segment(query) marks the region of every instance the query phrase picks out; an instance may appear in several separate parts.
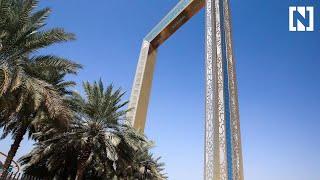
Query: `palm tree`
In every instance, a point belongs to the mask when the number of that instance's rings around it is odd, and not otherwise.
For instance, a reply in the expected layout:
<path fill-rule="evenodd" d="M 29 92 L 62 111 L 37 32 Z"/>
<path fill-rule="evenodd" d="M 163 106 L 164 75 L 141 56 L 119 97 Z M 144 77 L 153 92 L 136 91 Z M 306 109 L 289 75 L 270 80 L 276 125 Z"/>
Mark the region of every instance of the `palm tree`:
<path fill-rule="evenodd" d="M 75 137 L 75 142 L 78 141 L 79 149 L 81 149 L 78 159 L 76 179 L 83 179 L 84 173 L 89 164 L 94 160 L 97 163 L 102 165 L 101 173 L 107 173 L 103 170 L 110 169 L 110 165 L 118 159 L 117 148 L 119 146 L 123 146 L 126 150 L 137 149 L 135 142 L 139 142 L 136 140 L 144 141 L 144 137 L 136 133 L 131 133 L 134 131 L 124 131 L 125 126 L 120 122 L 127 111 L 122 109 L 128 102 L 120 102 L 124 94 L 120 89 L 114 90 L 112 84 L 105 89 L 101 80 L 92 85 L 87 82 L 83 84 L 86 96 L 86 100 L 80 96 L 75 94 L 74 99 L 74 107 L 77 108 L 78 120 L 73 128 L 76 133 L 81 136 Z M 98 160 L 102 162 L 97 162 Z M 105 162 L 110 162 L 106 164 Z"/>
<path fill-rule="evenodd" d="M 72 101 L 72 106 L 76 114 L 74 121 L 69 126 L 68 130 L 63 133 L 51 133 L 55 131 L 42 131 L 34 134 L 36 139 L 40 139 L 31 153 L 21 158 L 20 162 L 26 166 L 25 172 L 43 177 L 63 179 L 76 179 L 80 180 L 85 178 L 92 179 L 105 179 L 122 178 L 131 179 L 132 173 L 125 176 L 120 173 L 130 167 L 134 167 L 140 170 L 145 163 L 139 162 L 137 159 L 139 152 L 146 152 L 145 147 L 150 147 L 149 143 L 145 137 L 130 126 L 126 126 L 124 116 L 127 111 L 123 109 L 127 102 L 121 102 L 123 94 L 120 89 L 114 90 L 112 84 L 105 89 L 101 81 L 93 83 L 95 84 L 84 83 L 84 87 L 86 98 L 82 98 L 79 94 L 74 94 Z M 148 158 L 140 158 L 146 162 L 152 159 Z M 44 174 L 39 174 L 39 172 L 47 172 Z M 155 173 L 151 172 L 148 167 L 148 173 Z M 154 170 L 155 165 L 151 165 Z"/>
<path fill-rule="evenodd" d="M 34 11 L 39 1 L 35 0 L 0 0 L 0 106 L 0 127 L 4 128 L 3 138 L 12 132 L 14 141 L 9 151 L 8 156 L 4 164 L 4 170 L 7 170 L 26 132 L 33 132 L 35 122 L 43 119 L 44 114 L 48 115 L 48 119 L 54 120 L 65 125 L 72 116 L 72 113 L 67 106 L 58 86 L 53 85 L 48 80 L 47 76 L 56 73 L 63 77 L 67 74 L 75 74 L 81 66 L 66 59 L 51 55 L 37 55 L 35 52 L 40 49 L 44 48 L 56 43 L 72 40 L 74 39 L 74 35 L 57 28 L 48 30 L 43 30 L 47 18 L 51 10 L 47 8 L 38 11 Z M 3 173 L 3 177 L 7 174 Z"/>
<path fill-rule="evenodd" d="M 164 168 L 164 163 L 160 163 L 160 157 L 156 158 L 154 156 L 152 153 L 150 153 L 151 148 L 153 148 L 154 144 L 150 142 L 151 143 L 144 144 L 142 148 L 134 154 L 133 163 L 128 164 L 126 163 L 119 163 L 119 168 L 117 172 L 117 177 L 121 179 L 127 179 L 146 180 L 166 180 L 167 178 L 166 174 L 164 172 L 163 174 Z"/>
<path fill-rule="evenodd" d="M 23 118 L 25 119 L 19 118 L 13 119 L 9 117 L 9 120 L 2 122 L 6 123 L 4 125 L 2 138 L 6 137 L 8 134 L 12 133 L 14 138 L 14 143 L 18 142 L 20 143 L 19 139 L 17 140 L 18 135 L 15 133 L 19 133 L 23 126 L 25 127 L 22 133 L 28 132 L 30 138 L 32 134 L 38 131 L 43 131 L 49 129 L 46 127 L 50 127 L 54 126 L 59 132 L 65 128 L 61 129 L 61 127 L 56 127 L 61 123 L 57 123 L 58 119 L 51 119 L 49 113 L 42 104 L 34 114 L 35 115 L 29 118 Z M 75 83 L 71 81 L 63 81 L 65 74 L 57 71 L 51 71 L 50 73 L 46 73 L 46 71 L 42 71 L 44 79 L 47 75 L 47 81 L 51 83 L 55 88 L 58 94 L 62 96 L 66 96 L 71 93 L 68 89 L 69 87 L 74 85 Z M 27 108 L 25 108 L 24 106 L 19 113 L 24 114 L 30 114 L 30 111 L 22 111 Z M 9 152 L 17 145 L 13 144 Z M 65 104 L 68 104 L 68 99 L 65 99 Z M 4 98 L 0 98 L 0 103 Z M 20 138 L 25 134 L 21 134 Z M 4 102 L 9 102 L 8 100 Z M 19 145 L 16 146 L 19 147 Z"/>

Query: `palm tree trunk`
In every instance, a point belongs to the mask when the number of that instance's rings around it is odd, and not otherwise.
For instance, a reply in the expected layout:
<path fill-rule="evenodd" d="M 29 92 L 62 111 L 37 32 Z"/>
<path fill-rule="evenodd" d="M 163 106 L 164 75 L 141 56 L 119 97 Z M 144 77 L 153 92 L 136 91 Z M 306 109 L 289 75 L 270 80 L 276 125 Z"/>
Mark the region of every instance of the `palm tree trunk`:
<path fill-rule="evenodd" d="M 4 164 L 3 168 L 3 172 L 0 179 L 5 179 L 8 173 L 8 170 L 17 151 L 20 146 L 20 144 L 23 139 L 23 137 L 27 131 L 27 126 L 21 126 L 18 130 L 13 143 L 11 146 Z"/>
<path fill-rule="evenodd" d="M 83 180 L 84 173 L 86 168 L 88 164 L 87 165 L 87 161 L 89 158 L 91 153 L 91 149 L 89 145 L 85 148 L 85 149 L 81 156 L 80 156 L 77 167 L 77 171 L 76 178 L 75 180 Z"/>
<path fill-rule="evenodd" d="M 77 170 L 76 179 L 74 180 L 83 180 L 84 170 L 85 172 L 85 168 L 83 165 L 77 168 Z"/>

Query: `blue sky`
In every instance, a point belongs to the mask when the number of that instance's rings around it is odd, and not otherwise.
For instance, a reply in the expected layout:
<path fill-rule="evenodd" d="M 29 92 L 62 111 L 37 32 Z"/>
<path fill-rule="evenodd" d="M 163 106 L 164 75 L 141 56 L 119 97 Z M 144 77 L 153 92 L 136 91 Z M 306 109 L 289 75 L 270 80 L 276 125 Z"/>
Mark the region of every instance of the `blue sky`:
<path fill-rule="evenodd" d="M 319 180 L 320 158 L 320 120 L 319 102 L 320 98 L 320 63 L 319 54 L 320 28 L 320 9 L 317 1 L 280 0 L 253 0 L 239 1 L 231 0 L 233 20 L 234 49 L 237 65 L 245 177 L 246 180 Z M 148 115 L 148 120 L 146 132 L 149 138 L 156 142 L 155 154 L 162 156 L 170 180 L 203 180 L 204 113 L 204 11 L 201 11 L 164 44 L 160 46 Z M 83 80 L 93 81 L 102 78 L 105 83 L 112 83 L 123 88 L 129 98 L 142 39 L 179 0 L 122 0 L 48 0 L 40 2 L 42 7 L 48 6 L 54 9 L 48 25 L 62 27 L 77 34 L 77 41 L 47 49 L 40 53 L 52 53 L 72 59 L 84 65 L 84 68 L 77 77 L 71 77 L 79 83 Z M 316 5 L 316 32 L 302 33 L 293 33 L 288 31 L 288 9 L 289 5 Z M 17 157 L 28 152 L 32 145 L 31 141 L 24 141 Z M 0 141 L 0 151 L 8 151 L 11 141 L 8 139 Z M 80 85 L 76 89 L 81 90 Z"/>

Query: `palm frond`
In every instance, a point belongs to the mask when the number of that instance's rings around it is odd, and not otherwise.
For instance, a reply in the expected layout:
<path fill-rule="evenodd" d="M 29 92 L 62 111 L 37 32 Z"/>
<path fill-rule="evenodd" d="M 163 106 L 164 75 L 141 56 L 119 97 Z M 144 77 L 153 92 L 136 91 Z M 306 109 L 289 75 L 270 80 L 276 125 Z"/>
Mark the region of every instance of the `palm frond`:
<path fill-rule="evenodd" d="M 30 20 L 31 18 L 31 22 L 33 26 L 33 29 L 38 29 L 44 26 L 45 25 L 45 21 L 46 21 L 51 12 L 51 9 L 49 8 L 45 8 L 43 9 L 38 11 L 32 14 Z"/>
<path fill-rule="evenodd" d="M 51 55 L 48 55 L 44 56 L 40 56 L 32 57 L 30 61 L 31 61 L 31 66 L 33 66 L 36 68 L 44 70 L 48 69 L 50 70 L 54 69 L 55 70 L 59 70 L 59 72 L 67 73 L 76 74 L 81 67 L 82 69 L 82 66 L 67 59 Z"/>
<path fill-rule="evenodd" d="M 19 20 L 20 21 L 19 24 L 23 26 L 29 19 L 30 14 L 31 14 L 33 9 L 38 6 L 38 1 L 36 0 L 24 0 L 24 2 L 21 9 Z"/>
<path fill-rule="evenodd" d="M 24 45 L 23 50 L 24 53 L 28 52 L 32 52 L 39 49 L 52 45 L 57 43 L 70 41 L 75 39 L 75 35 L 74 34 L 65 32 L 63 29 L 59 28 L 55 28 L 44 32 L 37 32 L 33 33 L 31 37 L 29 38 L 28 42 Z"/>
<path fill-rule="evenodd" d="M 0 97 L 7 91 L 11 82 L 10 73 L 10 71 L 7 63 L 2 63 L 0 67 Z"/>

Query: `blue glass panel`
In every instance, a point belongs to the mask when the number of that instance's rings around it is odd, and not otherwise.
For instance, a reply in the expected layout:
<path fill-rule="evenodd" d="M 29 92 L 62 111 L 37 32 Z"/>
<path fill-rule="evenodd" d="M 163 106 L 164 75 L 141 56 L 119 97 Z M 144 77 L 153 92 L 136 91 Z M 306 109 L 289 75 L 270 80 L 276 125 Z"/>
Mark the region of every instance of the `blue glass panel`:
<path fill-rule="evenodd" d="M 219 4 L 220 6 L 220 12 L 219 17 L 220 15 L 221 31 L 222 52 L 223 70 L 224 80 L 224 95 L 225 113 L 226 133 L 226 140 L 227 166 L 228 180 L 233 180 L 233 165 L 232 158 L 233 154 L 232 139 L 231 116 L 230 111 L 230 100 L 229 83 L 228 64 L 227 49 L 226 42 L 226 38 L 224 22 L 224 4 L 223 0 L 220 0 Z"/>
<path fill-rule="evenodd" d="M 187 7 L 188 7 L 189 4 L 195 0 L 182 0 L 164 17 L 165 18 L 161 20 L 159 24 L 157 24 L 155 28 L 145 37 L 145 41 L 146 40 L 150 42 L 165 28 Z"/>

